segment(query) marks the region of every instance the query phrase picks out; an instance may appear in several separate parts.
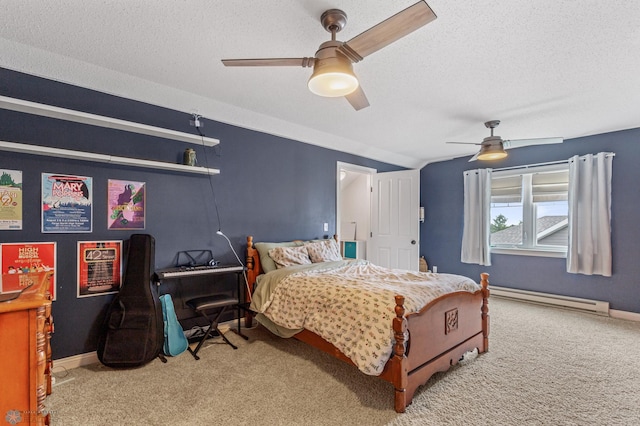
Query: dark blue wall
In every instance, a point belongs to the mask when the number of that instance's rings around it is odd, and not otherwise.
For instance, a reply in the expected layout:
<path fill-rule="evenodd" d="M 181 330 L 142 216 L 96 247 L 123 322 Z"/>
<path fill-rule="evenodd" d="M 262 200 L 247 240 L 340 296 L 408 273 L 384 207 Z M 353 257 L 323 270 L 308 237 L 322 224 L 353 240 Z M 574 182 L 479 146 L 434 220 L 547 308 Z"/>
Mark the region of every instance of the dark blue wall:
<path fill-rule="evenodd" d="M 494 163 L 468 162 L 468 157 L 427 165 L 421 172 L 421 197 L 426 213 L 426 219 L 421 228 L 421 251 L 430 265 L 436 265 L 439 272 L 448 272 L 477 277 L 482 272 L 490 272 L 490 281 L 493 285 L 585 298 L 609 301 L 611 309 L 640 312 L 640 228 L 638 224 L 640 203 L 640 192 L 637 185 L 640 180 L 640 128 L 568 140 L 561 144 L 511 149 L 506 160 Z M 460 257 L 463 223 L 463 171 L 483 167 L 499 168 L 567 159 L 574 155 L 594 154 L 603 151 L 611 151 L 616 153 L 613 163 L 612 190 L 612 226 L 613 276 L 609 278 L 566 273 L 566 259 L 492 254 L 492 266 L 486 267 L 461 263 Z"/>
<path fill-rule="evenodd" d="M 203 133 L 222 142 L 216 147 L 204 149 L 195 145 L 9 111 L 0 109 L 0 140 L 176 163 L 181 162 L 183 150 L 196 147 L 199 164 L 221 169 L 221 174 L 210 179 L 205 176 L 14 153 L 0 151 L 0 168 L 23 171 L 24 222 L 22 231 L 0 231 L 0 242 L 57 241 L 57 300 L 53 303 L 56 331 L 51 343 L 55 359 L 95 350 L 99 326 L 113 295 L 77 299 L 76 262 L 77 241 L 126 240 L 133 233 L 149 233 L 156 238 L 155 268 L 172 266 L 177 251 L 192 249 L 212 249 L 215 258 L 227 263 L 236 262 L 226 240 L 214 233 L 220 228 L 228 236 L 239 256 L 243 258 L 247 234 L 261 241 L 279 241 L 298 238 L 307 239 L 329 236 L 335 232 L 336 202 L 336 162 L 340 161 L 393 172 L 402 168 L 372 160 L 205 119 Z M 191 115 L 32 76 L 0 68 L 0 95 L 93 113 L 195 134 L 189 122 Z M 84 234 L 42 234 L 40 220 L 40 180 L 42 172 L 93 176 L 94 219 L 93 232 Z M 146 182 L 147 212 L 145 231 L 107 231 L 107 179 L 120 179 Z M 171 283 L 160 291 L 203 293 L 208 291 L 206 280 L 195 281 L 187 290 Z M 235 290 L 235 281 L 232 277 L 218 284 L 225 291 Z M 175 301 L 179 317 L 186 315 L 184 301 L 181 296 Z M 329 232 L 322 232 L 322 225 L 329 222 Z M 214 193 L 220 220 L 217 216 Z"/>

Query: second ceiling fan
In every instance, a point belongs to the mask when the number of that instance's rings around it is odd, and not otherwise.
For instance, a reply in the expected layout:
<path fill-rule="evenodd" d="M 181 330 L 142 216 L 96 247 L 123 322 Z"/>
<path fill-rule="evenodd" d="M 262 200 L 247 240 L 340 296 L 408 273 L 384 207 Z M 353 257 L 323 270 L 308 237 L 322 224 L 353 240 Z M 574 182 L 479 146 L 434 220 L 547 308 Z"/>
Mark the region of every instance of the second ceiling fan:
<path fill-rule="evenodd" d="M 376 25 L 346 42 L 336 41 L 336 34 L 345 27 L 347 20 L 346 13 L 338 9 L 331 9 L 324 12 L 320 19 L 323 26 L 331 35 L 331 40 L 321 44 L 314 57 L 290 58 L 234 59 L 222 59 L 224 66 L 290 66 L 313 67 L 313 72 L 308 83 L 309 90 L 318 95 L 329 97 L 337 97 L 344 96 L 357 111 L 370 105 L 367 98 L 353 70 L 352 64 L 377 51 L 434 20 L 437 17 L 425 1 L 420 1 Z"/>
<path fill-rule="evenodd" d="M 478 143 L 468 142 L 446 142 L 453 144 L 468 144 L 481 146 L 479 152 L 469 159 L 469 163 L 476 160 L 497 160 L 507 157 L 506 149 L 535 145 L 562 143 L 564 138 L 558 137 L 511 140 L 504 140 L 499 136 L 494 136 L 494 129 L 500 124 L 500 120 L 491 120 L 484 123 L 485 127 L 489 128 L 491 132 L 490 136 L 484 138 L 482 142 Z"/>

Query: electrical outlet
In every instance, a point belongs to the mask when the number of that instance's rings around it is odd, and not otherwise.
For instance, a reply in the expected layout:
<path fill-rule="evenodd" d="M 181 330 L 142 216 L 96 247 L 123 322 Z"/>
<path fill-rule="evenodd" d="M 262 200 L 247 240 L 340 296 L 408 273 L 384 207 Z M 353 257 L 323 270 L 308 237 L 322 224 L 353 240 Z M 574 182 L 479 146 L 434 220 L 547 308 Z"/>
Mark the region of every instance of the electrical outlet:
<path fill-rule="evenodd" d="M 437 273 L 438 271 L 438 270 L 437 266 L 432 266 L 433 273 Z"/>
<path fill-rule="evenodd" d="M 328 223 L 324 223 L 323 226 L 323 231 L 326 232 L 329 230 L 329 225 Z"/>

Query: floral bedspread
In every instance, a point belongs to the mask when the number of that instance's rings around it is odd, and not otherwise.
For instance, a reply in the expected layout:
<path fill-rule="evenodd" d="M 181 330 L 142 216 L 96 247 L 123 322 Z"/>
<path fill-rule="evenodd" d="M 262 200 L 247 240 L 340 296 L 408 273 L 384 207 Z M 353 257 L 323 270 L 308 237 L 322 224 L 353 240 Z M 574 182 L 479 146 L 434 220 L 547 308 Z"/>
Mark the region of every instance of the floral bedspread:
<path fill-rule="evenodd" d="M 426 273 L 383 268 L 362 260 L 346 260 L 308 265 L 299 265 L 273 271 L 259 277 L 257 288 L 252 301 L 252 309 L 262 314 L 279 327 L 298 331 L 304 328 L 317 334 L 334 345 L 353 361 L 363 373 L 378 376 L 391 355 L 394 341 L 392 323 L 395 313 L 395 295 L 400 294 L 404 296 L 406 314 L 416 312 L 433 300 L 444 294 L 459 291 L 475 292 L 481 287 L 469 278 L 459 275 Z"/>

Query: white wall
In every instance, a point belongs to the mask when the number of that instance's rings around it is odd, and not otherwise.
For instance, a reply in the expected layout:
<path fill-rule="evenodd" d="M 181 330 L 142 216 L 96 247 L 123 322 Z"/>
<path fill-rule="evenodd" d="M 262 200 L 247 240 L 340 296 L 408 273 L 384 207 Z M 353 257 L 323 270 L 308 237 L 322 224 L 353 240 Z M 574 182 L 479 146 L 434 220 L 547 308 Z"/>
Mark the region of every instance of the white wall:
<path fill-rule="evenodd" d="M 340 209 L 340 222 L 356 222 L 356 240 L 361 240 L 366 241 L 370 230 L 370 190 L 369 175 L 358 173 L 356 178 L 341 190 Z M 345 239 L 341 234 L 339 239 Z"/>

